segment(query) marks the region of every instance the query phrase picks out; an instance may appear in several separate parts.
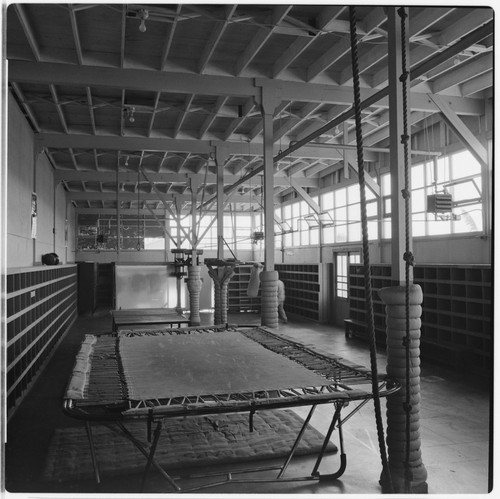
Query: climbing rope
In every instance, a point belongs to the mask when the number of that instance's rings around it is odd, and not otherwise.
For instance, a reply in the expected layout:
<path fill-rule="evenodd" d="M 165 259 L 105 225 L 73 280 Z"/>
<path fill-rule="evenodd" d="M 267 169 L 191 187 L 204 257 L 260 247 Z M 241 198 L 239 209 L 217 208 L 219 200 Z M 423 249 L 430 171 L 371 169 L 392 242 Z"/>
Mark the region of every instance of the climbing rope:
<path fill-rule="evenodd" d="M 411 404 L 410 381 L 410 341 L 410 269 L 414 264 L 414 257 L 410 249 L 410 199 L 411 195 L 409 185 L 409 141 L 410 137 L 408 131 L 408 86 L 409 72 L 407 68 L 406 39 L 406 21 L 407 14 L 405 8 L 401 7 L 397 12 L 401 19 L 401 56 L 402 72 L 399 79 L 402 86 L 403 118 L 403 133 L 401 137 L 401 141 L 404 149 L 404 187 L 402 191 L 402 196 L 404 200 L 405 224 L 405 252 L 403 258 L 405 262 L 405 303 L 406 333 L 403 343 L 405 350 L 406 357 L 405 361 L 406 369 L 406 377 L 405 382 L 406 394 L 404 408 L 406 419 L 406 443 L 404 467 L 405 467 L 405 484 L 406 492 L 410 492 L 410 484 L 412 480 L 412 474 L 410 464 L 410 443 L 411 439 L 410 422 L 410 417 L 412 408 Z"/>
<path fill-rule="evenodd" d="M 383 470 L 389 486 L 389 492 L 393 491 L 392 481 L 389 468 L 381 413 L 378 380 L 378 372 L 376 354 L 376 348 L 373 307 L 368 237 L 364 166 L 362 126 L 361 121 L 361 106 L 357 44 L 356 23 L 356 8 L 351 6 L 349 11 L 350 15 L 350 29 L 354 99 L 355 123 L 357 147 L 358 174 L 360 193 L 363 263 L 366 304 L 367 326 L 369 337 L 371 370 L 372 374 L 372 389 L 379 446 Z"/>

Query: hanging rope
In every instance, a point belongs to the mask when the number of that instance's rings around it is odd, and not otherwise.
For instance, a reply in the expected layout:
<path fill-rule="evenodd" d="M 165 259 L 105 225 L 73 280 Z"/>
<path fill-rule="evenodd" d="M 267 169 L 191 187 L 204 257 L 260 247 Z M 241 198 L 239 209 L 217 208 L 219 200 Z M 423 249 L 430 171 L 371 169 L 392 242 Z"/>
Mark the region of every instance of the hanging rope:
<path fill-rule="evenodd" d="M 406 439 L 405 460 L 404 464 L 405 468 L 405 484 L 406 492 L 410 492 L 410 484 L 412 480 L 412 474 L 410 464 L 410 443 L 411 439 L 410 422 L 410 417 L 412 408 L 411 404 L 410 381 L 410 316 L 410 269 L 414 264 L 414 258 L 410 248 L 410 196 L 411 198 L 409 183 L 409 141 L 410 137 L 408 131 L 408 91 L 407 86 L 409 74 L 407 68 L 406 45 L 406 25 L 405 21 L 407 16 L 405 9 L 402 7 L 398 9 L 398 13 L 401 19 L 401 53 L 402 73 L 399 79 L 402 85 L 403 117 L 403 134 L 400 138 L 404 148 L 404 188 L 402 191 L 402 196 L 404 200 L 405 224 L 405 252 L 403 258 L 405 262 L 405 305 L 406 333 L 403 343 L 405 349 L 406 359 L 406 377 L 405 382 L 406 394 L 404 408 L 406 416 Z"/>
<path fill-rule="evenodd" d="M 371 280 L 367 223 L 365 184 L 363 149 L 363 138 L 362 134 L 359 75 L 356 27 L 356 7 L 350 6 L 350 29 L 354 99 L 355 121 L 357 148 L 358 172 L 360 192 L 363 261 L 366 304 L 367 325 L 369 337 L 370 351 L 370 359 L 372 375 L 372 389 L 375 411 L 375 416 L 380 453 L 383 469 L 389 485 L 389 492 L 393 492 L 393 487 L 389 469 L 381 414 L 377 364 L 373 306 Z"/>
<path fill-rule="evenodd" d="M 137 251 L 141 250 L 140 224 L 140 165 L 138 166 L 137 177 L 137 243 L 136 247 Z"/>

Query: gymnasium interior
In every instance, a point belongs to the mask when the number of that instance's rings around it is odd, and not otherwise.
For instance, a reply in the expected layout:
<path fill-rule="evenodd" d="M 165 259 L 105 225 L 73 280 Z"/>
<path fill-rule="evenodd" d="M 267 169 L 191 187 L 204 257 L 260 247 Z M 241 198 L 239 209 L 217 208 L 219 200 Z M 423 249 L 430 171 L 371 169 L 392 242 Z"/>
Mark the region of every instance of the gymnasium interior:
<path fill-rule="evenodd" d="M 199 496 L 435 494 L 486 494 L 495 491 L 493 294 L 494 12 L 490 6 L 302 3 L 152 3 L 144 4 L 96 3 L 11 3 L 3 9 L 1 230 L 2 292 L 2 491 L 8 496 L 91 497 L 195 494 Z"/>

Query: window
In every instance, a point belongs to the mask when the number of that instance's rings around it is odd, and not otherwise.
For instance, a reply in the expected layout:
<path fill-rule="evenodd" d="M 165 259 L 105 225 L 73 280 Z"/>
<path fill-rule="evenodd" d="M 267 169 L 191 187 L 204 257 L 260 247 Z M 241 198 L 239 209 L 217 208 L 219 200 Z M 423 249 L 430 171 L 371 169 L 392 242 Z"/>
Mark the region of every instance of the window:
<path fill-rule="evenodd" d="M 335 275 L 336 297 L 348 299 L 348 272 L 349 270 L 348 263 L 360 263 L 361 260 L 360 253 L 356 251 L 357 252 L 340 252 L 335 254 Z"/>
<path fill-rule="evenodd" d="M 79 214 L 77 221 L 78 225 L 77 234 L 77 251 L 115 251 L 119 248 L 124 251 L 151 250 L 163 250 L 165 246 L 165 233 L 161 226 L 162 220 L 149 215 L 121 215 L 119 230 L 117 230 L 117 215 L 95 214 Z"/>
<path fill-rule="evenodd" d="M 296 246 L 306 246 L 315 244 L 319 244 L 319 227 L 318 216 L 308 203 L 304 200 L 300 200 L 283 206 L 283 217 L 282 221 L 284 225 L 292 229 L 291 233 L 285 233 L 283 237 L 283 243 L 285 247 Z M 315 203 L 318 203 L 319 197 L 311 197 Z"/>

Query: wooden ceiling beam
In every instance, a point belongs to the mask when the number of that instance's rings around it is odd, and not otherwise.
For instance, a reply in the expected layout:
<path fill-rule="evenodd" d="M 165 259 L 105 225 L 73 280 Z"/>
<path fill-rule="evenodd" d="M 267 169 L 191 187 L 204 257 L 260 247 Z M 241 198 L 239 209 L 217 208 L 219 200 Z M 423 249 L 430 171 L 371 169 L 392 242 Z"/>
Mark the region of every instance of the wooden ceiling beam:
<path fill-rule="evenodd" d="M 58 170 L 54 170 L 54 177 L 57 182 L 62 181 L 86 181 L 115 182 L 117 177 L 115 172 L 94 171 Z M 152 182 L 171 183 L 177 183 L 182 184 L 187 182 L 191 178 L 197 179 L 200 183 L 204 182 L 206 177 L 206 184 L 215 184 L 217 180 L 216 174 L 210 174 L 201 173 L 197 174 L 177 173 L 157 173 L 147 172 L 148 177 Z M 119 171 L 117 180 L 121 183 L 132 183 L 137 181 L 137 172 L 131 172 Z M 304 179 L 297 179 L 299 186 L 313 188 L 318 186 L 317 182 L 314 178 Z M 275 175 L 275 185 L 289 185 L 285 173 Z M 224 174 L 223 179 L 225 185 L 234 183 L 241 176 Z M 249 181 L 246 185 L 252 185 Z"/>

